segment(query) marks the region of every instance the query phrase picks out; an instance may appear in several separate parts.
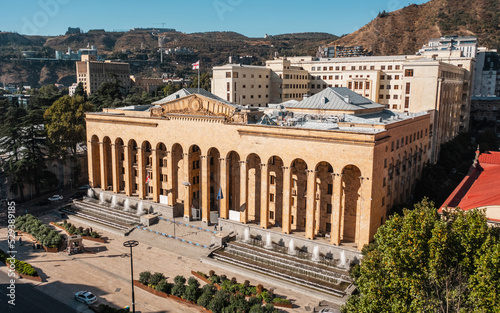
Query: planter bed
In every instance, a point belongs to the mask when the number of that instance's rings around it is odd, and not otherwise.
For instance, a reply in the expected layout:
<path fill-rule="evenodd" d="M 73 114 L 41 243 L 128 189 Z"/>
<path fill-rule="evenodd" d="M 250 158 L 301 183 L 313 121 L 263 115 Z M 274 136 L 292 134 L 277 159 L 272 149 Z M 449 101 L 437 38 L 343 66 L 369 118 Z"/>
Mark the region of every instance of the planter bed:
<path fill-rule="evenodd" d="M 87 240 L 102 243 L 107 243 L 107 241 L 103 238 L 95 238 L 88 236 L 83 236 L 82 234 L 81 238 Z M 50 222 L 50 224 L 58 229 L 62 230 L 67 236 L 71 236 L 67 230 L 63 227 L 53 222 Z"/>
<path fill-rule="evenodd" d="M 42 278 L 39 276 L 32 276 L 21 274 L 20 273 L 16 271 L 16 272 L 19 276 L 20 278 L 29 280 L 39 282 L 41 283 L 42 282 Z"/>
<path fill-rule="evenodd" d="M 212 311 L 201 307 L 199 306 L 195 303 L 167 293 L 156 290 L 153 288 L 149 286 L 145 285 L 136 280 L 133 281 L 134 286 L 160 297 L 167 299 L 167 298 L 186 305 L 190 307 L 194 307 L 203 309 L 208 312 L 212 313 Z"/>
<path fill-rule="evenodd" d="M 25 232 L 19 231 L 18 230 L 18 234 L 20 234 L 23 236 L 25 236 L 36 243 L 41 245 L 43 249 L 47 252 L 52 253 L 58 253 L 61 247 L 64 243 L 64 241 L 62 242 L 58 248 L 51 248 L 44 246 L 33 236 Z"/>

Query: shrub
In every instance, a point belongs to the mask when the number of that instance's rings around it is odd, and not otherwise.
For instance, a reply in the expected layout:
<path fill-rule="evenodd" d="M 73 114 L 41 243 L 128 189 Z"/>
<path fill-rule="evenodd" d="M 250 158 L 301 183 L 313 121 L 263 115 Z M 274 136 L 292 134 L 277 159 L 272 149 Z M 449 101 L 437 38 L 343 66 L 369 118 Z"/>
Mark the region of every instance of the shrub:
<path fill-rule="evenodd" d="M 183 298 L 189 301 L 191 301 L 196 302 L 198 298 L 200 295 L 200 290 L 198 286 L 194 285 L 188 285 L 184 292 Z"/>
<path fill-rule="evenodd" d="M 139 282 L 145 285 L 147 285 L 151 276 L 151 273 L 148 271 L 143 271 L 145 272 L 141 272 L 139 276 Z"/>
<path fill-rule="evenodd" d="M 227 280 L 227 276 L 225 275 L 220 275 L 220 281 L 222 282 L 226 280 Z"/>
<path fill-rule="evenodd" d="M 250 287 L 250 283 L 249 280 L 245 280 L 243 284 L 245 288 L 246 288 Z"/>
<path fill-rule="evenodd" d="M 270 300 L 273 300 L 275 298 L 274 289 L 272 288 L 268 290 L 267 293 L 268 296 Z M 268 302 L 267 300 L 266 302 Z"/>
<path fill-rule="evenodd" d="M 95 232 L 91 232 L 90 235 L 92 238 L 100 238 L 101 237 L 98 233 L 94 231 Z"/>
<path fill-rule="evenodd" d="M 83 236 L 88 236 L 86 237 L 90 236 L 90 230 L 91 229 L 87 228 L 83 231 L 83 235 L 82 233 Z"/>
<path fill-rule="evenodd" d="M 150 285 L 154 286 L 158 284 L 161 280 L 165 279 L 165 277 L 162 273 L 156 272 L 155 274 L 151 275 L 151 276 L 148 281 L 148 285 Z"/>
<path fill-rule="evenodd" d="M 214 270 L 210 270 L 209 273 L 209 275 L 207 276 L 211 277 L 215 275 L 215 274 Z"/>
<path fill-rule="evenodd" d="M 185 285 L 177 284 L 176 284 L 172 287 L 171 292 L 171 294 L 175 296 L 180 297 L 184 296 L 185 291 L 186 287 Z"/>
<path fill-rule="evenodd" d="M 65 227 L 68 222 L 66 221 L 68 220 L 63 220 L 63 223 L 62 223 L 64 226 Z"/>
<path fill-rule="evenodd" d="M 184 285 L 186 281 L 185 277 L 184 277 L 181 275 L 177 275 L 174 279 L 175 284 L 178 285 Z"/>
<path fill-rule="evenodd" d="M 38 274 L 36 270 L 29 264 L 23 261 L 22 261 L 15 259 L 14 262 L 16 271 L 20 273 L 21 274 L 29 276 L 38 276 Z"/>
<path fill-rule="evenodd" d="M 252 306 L 257 304 L 260 305 L 262 304 L 262 302 L 259 298 L 255 297 L 250 297 L 248 300 L 250 307 L 252 307 Z"/>
<path fill-rule="evenodd" d="M 81 227 L 78 227 L 77 232 L 77 234 L 82 235 L 84 230 L 83 227 L 79 226 Z"/>
<path fill-rule="evenodd" d="M 200 297 L 199 297 L 197 301 L 197 305 L 202 306 L 200 307 L 208 308 L 209 304 L 213 297 L 213 295 L 209 293 L 202 293 Z"/>
<path fill-rule="evenodd" d="M 168 283 L 166 279 L 162 279 L 155 287 L 156 290 L 170 294 L 172 288 L 172 284 Z"/>
<path fill-rule="evenodd" d="M 194 287 L 199 288 L 200 284 L 198 280 L 196 278 L 192 277 L 190 277 L 187 282 L 189 286 L 196 286 Z"/>
<path fill-rule="evenodd" d="M 257 293 L 257 288 L 255 286 L 251 286 L 247 288 L 247 289 L 249 293 L 249 294 L 254 295 L 258 294 Z"/>
<path fill-rule="evenodd" d="M 225 290 L 221 289 L 221 290 L 217 291 L 212 299 L 209 304 L 208 307 L 213 313 L 221 313 L 224 308 L 224 307 L 228 306 L 229 303 L 230 293 Z"/>
<path fill-rule="evenodd" d="M 76 231 L 76 230 L 75 226 L 71 225 L 68 229 L 67 227 L 67 230 L 70 235 L 74 235 Z"/>
<path fill-rule="evenodd" d="M 215 275 L 209 277 L 209 281 L 213 284 L 219 284 L 220 282 L 220 277 Z"/>
<path fill-rule="evenodd" d="M 272 300 L 272 303 L 279 304 L 291 304 L 291 302 L 287 299 L 281 298 L 277 298 L 277 297 Z"/>
<path fill-rule="evenodd" d="M 259 295 L 262 293 L 263 289 L 263 288 L 262 284 L 258 284 L 256 287 L 256 294 Z"/>
<path fill-rule="evenodd" d="M 234 277 L 232 277 L 231 280 L 231 284 L 233 285 L 237 284 L 237 279 Z"/>
<path fill-rule="evenodd" d="M 197 271 L 197 273 L 200 277 L 201 276 L 205 278 L 208 278 L 206 274 L 200 271 Z"/>

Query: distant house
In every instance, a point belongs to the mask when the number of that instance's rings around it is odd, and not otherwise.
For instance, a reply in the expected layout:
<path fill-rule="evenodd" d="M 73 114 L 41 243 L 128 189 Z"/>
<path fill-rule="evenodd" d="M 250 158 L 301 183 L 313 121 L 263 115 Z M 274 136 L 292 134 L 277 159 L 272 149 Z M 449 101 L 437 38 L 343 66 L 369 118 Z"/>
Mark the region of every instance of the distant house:
<path fill-rule="evenodd" d="M 447 208 L 459 208 L 465 211 L 477 208 L 486 210 L 486 216 L 491 223 L 500 225 L 500 152 L 486 152 L 481 154 L 477 150 L 475 160 L 467 175 L 439 209 L 440 212 Z"/>

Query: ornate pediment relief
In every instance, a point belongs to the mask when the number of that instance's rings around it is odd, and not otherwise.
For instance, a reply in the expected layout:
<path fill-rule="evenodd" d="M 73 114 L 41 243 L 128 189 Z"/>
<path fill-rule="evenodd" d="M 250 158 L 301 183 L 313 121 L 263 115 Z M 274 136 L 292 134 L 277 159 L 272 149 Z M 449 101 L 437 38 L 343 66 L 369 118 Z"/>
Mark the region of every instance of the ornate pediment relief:
<path fill-rule="evenodd" d="M 153 116 L 165 116 L 174 114 L 185 115 L 205 116 L 224 117 L 228 119 L 231 119 L 235 112 L 235 108 L 229 105 L 204 96 L 196 95 L 191 95 L 186 97 L 180 98 L 161 105 L 161 109 L 158 108 L 151 111 Z"/>

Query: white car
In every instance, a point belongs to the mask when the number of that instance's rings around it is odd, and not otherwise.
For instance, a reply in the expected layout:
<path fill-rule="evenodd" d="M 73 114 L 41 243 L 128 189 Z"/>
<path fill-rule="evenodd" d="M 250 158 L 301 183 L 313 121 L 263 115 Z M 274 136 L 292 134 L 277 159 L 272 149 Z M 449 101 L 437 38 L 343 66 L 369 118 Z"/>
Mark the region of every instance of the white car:
<path fill-rule="evenodd" d="M 56 201 L 63 200 L 63 196 L 61 195 L 54 195 L 51 197 L 47 199 L 50 201 Z"/>
<path fill-rule="evenodd" d="M 75 294 L 75 299 L 80 302 L 88 304 L 92 304 L 96 302 L 97 301 L 97 297 L 90 292 L 88 291 L 80 291 L 76 293 Z"/>

